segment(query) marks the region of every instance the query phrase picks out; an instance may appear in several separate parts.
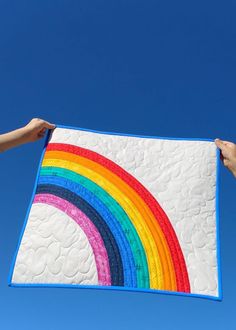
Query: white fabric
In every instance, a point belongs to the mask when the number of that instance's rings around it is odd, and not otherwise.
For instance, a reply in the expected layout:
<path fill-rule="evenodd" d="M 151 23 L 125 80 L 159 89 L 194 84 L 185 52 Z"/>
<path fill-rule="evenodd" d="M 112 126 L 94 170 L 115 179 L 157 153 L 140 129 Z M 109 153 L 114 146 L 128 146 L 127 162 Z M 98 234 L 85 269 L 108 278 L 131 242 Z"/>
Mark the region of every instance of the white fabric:
<path fill-rule="evenodd" d="M 168 216 L 176 233 L 186 261 L 191 287 L 191 293 L 218 296 L 218 283 L 216 245 L 216 147 L 213 142 L 203 141 L 173 140 L 137 137 L 105 134 L 66 128 L 56 128 L 53 133 L 50 142 L 59 143 L 66 143 L 80 146 L 97 152 L 115 162 L 135 177 L 153 194 Z M 41 204 L 33 206 L 30 212 L 27 225 L 17 258 L 13 276 L 13 283 L 31 282 L 54 283 L 97 283 L 96 267 L 92 253 L 87 254 L 87 261 L 84 256 L 86 249 L 91 249 L 84 235 L 75 223 L 61 214 L 52 212 L 52 207 Z M 40 230 L 41 222 L 46 216 L 48 224 L 47 229 L 52 235 L 46 238 Z M 65 255 L 71 256 L 72 264 L 67 266 L 60 263 L 62 261 L 66 263 Z M 73 276 L 68 276 L 72 268 L 78 270 Z M 84 273 L 82 268 L 87 266 L 88 272 Z M 64 244 L 65 240 L 70 245 L 66 248 Z M 84 253 L 73 253 L 75 249 Z M 76 263 L 81 267 L 74 268 Z M 74 236 L 69 238 L 72 231 Z M 61 227 L 66 228 L 63 233 Z M 54 243 L 54 236 L 58 238 Z"/>

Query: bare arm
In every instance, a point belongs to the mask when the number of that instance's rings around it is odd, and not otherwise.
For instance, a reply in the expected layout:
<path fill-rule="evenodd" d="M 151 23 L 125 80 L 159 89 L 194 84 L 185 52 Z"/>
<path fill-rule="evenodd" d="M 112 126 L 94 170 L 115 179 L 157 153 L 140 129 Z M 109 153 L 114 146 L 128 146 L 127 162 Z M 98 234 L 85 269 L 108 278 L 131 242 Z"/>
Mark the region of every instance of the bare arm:
<path fill-rule="evenodd" d="M 32 142 L 36 141 L 40 139 L 44 136 L 47 129 L 51 129 L 55 128 L 55 125 L 48 122 L 44 120 L 37 118 L 33 118 L 27 125 L 23 127 L 7 133 L 0 135 L 0 152 L 3 152 L 7 150 L 25 143 Z"/>
<path fill-rule="evenodd" d="M 219 139 L 216 139 L 215 142 L 216 146 L 221 150 L 221 159 L 224 165 L 231 171 L 235 178 L 236 178 L 236 144 L 232 142 L 227 141 L 223 141 Z"/>

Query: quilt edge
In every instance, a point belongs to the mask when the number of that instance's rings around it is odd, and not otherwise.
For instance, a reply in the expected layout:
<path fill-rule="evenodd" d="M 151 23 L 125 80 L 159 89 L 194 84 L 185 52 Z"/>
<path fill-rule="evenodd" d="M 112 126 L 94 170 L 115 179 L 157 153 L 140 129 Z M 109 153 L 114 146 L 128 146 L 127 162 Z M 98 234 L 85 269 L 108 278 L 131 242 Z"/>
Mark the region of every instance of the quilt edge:
<path fill-rule="evenodd" d="M 221 257 L 220 252 L 220 235 L 219 228 L 220 224 L 219 213 L 219 192 L 220 170 L 220 151 L 217 147 L 216 162 L 216 230 L 217 252 L 216 250 L 217 258 L 218 292 L 218 296 L 214 296 L 197 294 L 190 293 L 190 294 L 178 292 L 155 290 L 134 289 L 130 288 L 123 288 L 121 289 L 116 287 L 90 286 L 73 285 L 55 284 L 23 284 L 13 283 L 12 281 L 16 260 L 21 243 L 25 230 L 28 220 L 29 213 L 32 205 L 36 190 L 41 166 L 43 159 L 50 137 L 52 130 L 48 130 L 43 149 L 41 155 L 38 167 L 35 181 L 33 190 L 30 201 L 23 224 L 20 235 L 17 245 L 10 268 L 8 279 L 8 287 L 17 287 L 26 288 L 36 287 L 45 288 L 49 287 L 58 288 L 73 288 L 96 289 L 109 289 L 113 290 L 124 291 L 156 293 L 162 294 L 193 297 L 209 299 L 217 301 L 222 301 L 223 297 L 222 288 Z M 92 129 L 77 127 L 56 124 L 56 128 L 71 129 L 103 134 L 112 135 L 127 136 L 143 138 L 163 139 L 170 140 L 200 141 L 214 142 L 214 139 L 196 138 L 178 138 L 155 136 L 143 135 L 139 135 L 127 133 L 114 132 L 102 131 Z"/>

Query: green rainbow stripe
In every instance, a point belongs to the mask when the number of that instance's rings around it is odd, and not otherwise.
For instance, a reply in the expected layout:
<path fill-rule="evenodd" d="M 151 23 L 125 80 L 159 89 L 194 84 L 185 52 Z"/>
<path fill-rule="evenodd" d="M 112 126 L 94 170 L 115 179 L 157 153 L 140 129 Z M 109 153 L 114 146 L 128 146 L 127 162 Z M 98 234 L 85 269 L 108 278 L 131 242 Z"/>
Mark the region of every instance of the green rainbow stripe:
<path fill-rule="evenodd" d="M 149 274 L 146 256 L 143 246 L 135 228 L 127 215 L 123 209 L 116 200 L 112 197 L 103 189 L 95 183 L 89 179 L 77 173 L 70 170 L 57 167 L 52 167 L 46 166 L 41 168 L 40 173 L 41 176 L 53 175 L 65 178 L 80 184 L 94 194 L 101 200 L 115 217 L 120 224 L 130 244 L 133 255 L 135 261 L 137 277 L 137 281 L 138 287 L 148 288 L 150 287 Z"/>

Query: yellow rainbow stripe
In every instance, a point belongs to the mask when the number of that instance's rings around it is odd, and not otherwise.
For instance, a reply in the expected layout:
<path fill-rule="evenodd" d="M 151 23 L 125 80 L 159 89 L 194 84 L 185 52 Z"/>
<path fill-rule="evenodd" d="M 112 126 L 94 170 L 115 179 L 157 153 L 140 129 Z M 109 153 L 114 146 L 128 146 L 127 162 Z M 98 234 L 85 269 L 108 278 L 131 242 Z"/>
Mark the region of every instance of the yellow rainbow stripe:
<path fill-rule="evenodd" d="M 175 271 L 169 248 L 164 235 L 155 217 L 148 206 L 136 192 L 125 182 L 118 176 L 103 166 L 89 159 L 68 152 L 60 151 L 46 151 L 42 165 L 44 167 L 49 166 L 65 168 L 84 176 L 91 180 L 100 186 L 112 196 L 121 206 L 125 211 L 134 225 L 143 244 L 147 258 L 150 277 L 150 287 L 154 289 L 177 291 Z"/>

